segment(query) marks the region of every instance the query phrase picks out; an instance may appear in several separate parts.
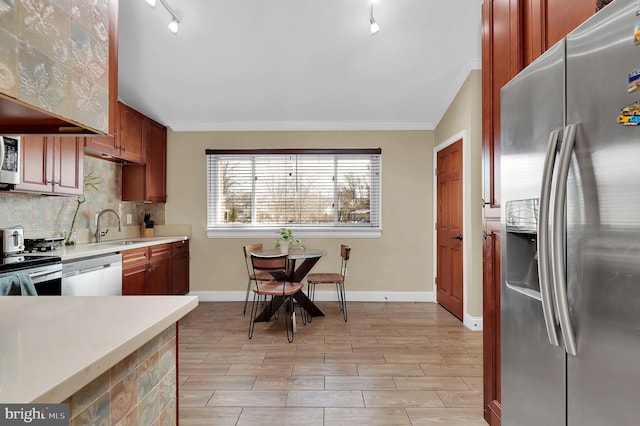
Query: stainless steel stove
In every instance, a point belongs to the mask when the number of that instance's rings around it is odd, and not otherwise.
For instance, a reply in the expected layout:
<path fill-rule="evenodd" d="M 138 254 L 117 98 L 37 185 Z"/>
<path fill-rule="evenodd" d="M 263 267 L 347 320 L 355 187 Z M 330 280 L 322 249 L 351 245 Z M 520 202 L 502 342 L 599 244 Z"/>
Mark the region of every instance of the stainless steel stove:
<path fill-rule="evenodd" d="M 41 253 L 37 255 L 31 255 L 20 252 L 4 253 L 0 259 L 0 278 L 11 275 L 24 274 L 28 275 L 31 279 L 38 295 L 61 295 L 62 261 L 60 257 L 54 254 L 48 255 Z M 26 245 L 28 240 L 24 240 Z"/>

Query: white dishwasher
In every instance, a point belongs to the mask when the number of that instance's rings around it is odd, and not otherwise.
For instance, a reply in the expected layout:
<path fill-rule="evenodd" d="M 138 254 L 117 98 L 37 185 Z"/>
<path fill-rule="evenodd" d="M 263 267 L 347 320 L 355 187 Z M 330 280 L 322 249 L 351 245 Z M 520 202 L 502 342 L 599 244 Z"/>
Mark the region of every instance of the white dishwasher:
<path fill-rule="evenodd" d="M 112 253 L 105 255 L 101 255 L 73 260 L 63 261 L 61 290 L 62 296 L 105 296 L 122 295 L 122 257 L 120 253 Z"/>

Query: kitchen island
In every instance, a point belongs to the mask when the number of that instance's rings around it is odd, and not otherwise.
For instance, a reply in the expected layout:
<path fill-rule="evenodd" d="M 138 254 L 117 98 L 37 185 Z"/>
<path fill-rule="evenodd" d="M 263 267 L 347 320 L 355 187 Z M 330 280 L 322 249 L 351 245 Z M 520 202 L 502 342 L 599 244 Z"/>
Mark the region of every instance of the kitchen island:
<path fill-rule="evenodd" d="M 197 298 L 193 296 L 132 296 L 124 297 L 0 297 L 0 403 L 69 403 L 69 416 L 81 422 L 105 418 L 107 424 L 114 424 L 126 418 L 136 425 L 143 420 L 149 424 L 161 418 L 175 420 L 177 403 L 177 327 L 176 322 L 197 306 Z"/>

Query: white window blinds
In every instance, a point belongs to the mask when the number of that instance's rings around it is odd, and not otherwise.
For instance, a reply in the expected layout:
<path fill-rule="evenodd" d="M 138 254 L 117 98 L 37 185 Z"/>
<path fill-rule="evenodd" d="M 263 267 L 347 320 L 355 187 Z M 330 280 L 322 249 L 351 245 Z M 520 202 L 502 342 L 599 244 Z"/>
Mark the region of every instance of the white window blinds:
<path fill-rule="evenodd" d="M 380 203 L 381 153 L 380 149 L 354 150 L 207 150 L 207 209 L 209 230 L 236 228 L 276 228 L 280 226 L 310 228 L 380 228 Z"/>

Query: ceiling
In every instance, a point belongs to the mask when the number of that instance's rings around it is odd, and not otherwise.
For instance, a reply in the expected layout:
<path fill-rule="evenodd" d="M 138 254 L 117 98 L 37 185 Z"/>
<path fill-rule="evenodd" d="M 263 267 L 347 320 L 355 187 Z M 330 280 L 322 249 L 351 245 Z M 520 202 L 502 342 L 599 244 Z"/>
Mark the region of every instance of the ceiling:
<path fill-rule="evenodd" d="M 125 103 L 176 131 L 253 130 L 431 130 L 435 128 L 471 70 L 481 68 L 481 1 L 474 0 L 376 0 L 373 12 L 381 31 L 371 36 L 369 26 L 370 0 L 167 0 L 182 21 L 176 36 L 166 29 L 171 17 L 160 3 L 153 9 L 143 0 L 119 1 L 119 97 Z"/>

